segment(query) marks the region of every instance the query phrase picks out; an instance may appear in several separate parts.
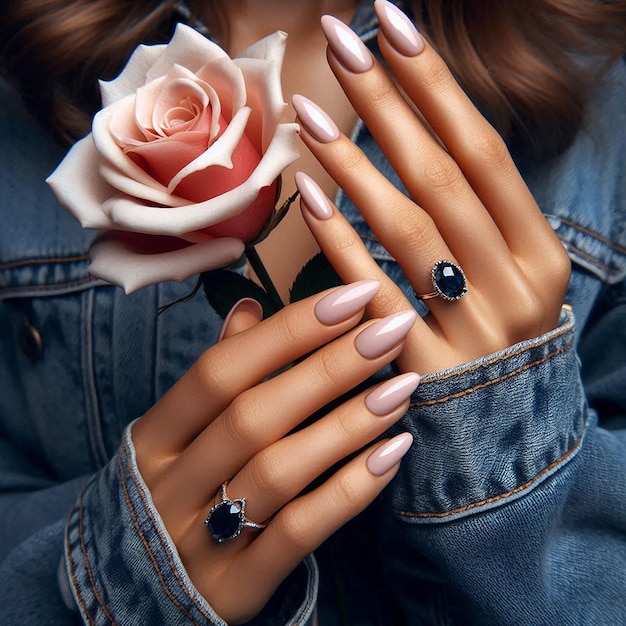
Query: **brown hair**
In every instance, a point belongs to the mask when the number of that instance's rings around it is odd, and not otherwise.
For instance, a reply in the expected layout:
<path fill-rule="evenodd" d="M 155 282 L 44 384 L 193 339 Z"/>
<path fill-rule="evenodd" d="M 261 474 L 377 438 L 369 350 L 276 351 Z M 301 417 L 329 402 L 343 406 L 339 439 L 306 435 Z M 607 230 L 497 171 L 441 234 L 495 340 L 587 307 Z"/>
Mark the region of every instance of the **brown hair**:
<path fill-rule="evenodd" d="M 565 148 L 582 123 L 585 101 L 598 75 L 625 52 L 626 3 L 622 0 L 527 0 L 522 3 L 493 0 L 414 0 L 415 19 L 447 61 L 454 73 L 509 143 L 523 145 L 536 156 L 549 157 Z M 46 126 L 67 144 L 88 133 L 91 117 L 100 105 L 97 80 L 114 78 L 138 43 L 167 42 L 177 21 L 194 22 L 202 9 L 216 20 L 208 27 L 219 33 L 219 1 L 210 12 L 202 0 L 191 0 L 189 14 L 174 0 L 5 0 L 0 28 L 0 66 L 3 73 L 18 87 L 27 105 Z"/>

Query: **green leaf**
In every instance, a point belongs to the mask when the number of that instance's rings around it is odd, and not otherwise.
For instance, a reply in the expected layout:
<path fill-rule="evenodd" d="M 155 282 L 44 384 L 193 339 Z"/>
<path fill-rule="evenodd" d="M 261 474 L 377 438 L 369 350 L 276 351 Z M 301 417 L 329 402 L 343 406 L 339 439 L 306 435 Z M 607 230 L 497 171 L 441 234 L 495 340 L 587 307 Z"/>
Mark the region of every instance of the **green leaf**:
<path fill-rule="evenodd" d="M 268 294 L 256 283 L 238 273 L 223 269 L 218 269 L 201 274 L 200 278 L 205 294 L 210 304 L 221 317 L 225 318 L 236 302 L 244 298 L 252 298 L 256 300 L 262 305 L 265 319 L 276 312 L 276 308 Z"/>
<path fill-rule="evenodd" d="M 341 279 L 333 267 L 322 253 L 320 252 L 305 265 L 295 279 L 290 292 L 290 302 L 296 302 L 314 294 L 343 284 Z"/>

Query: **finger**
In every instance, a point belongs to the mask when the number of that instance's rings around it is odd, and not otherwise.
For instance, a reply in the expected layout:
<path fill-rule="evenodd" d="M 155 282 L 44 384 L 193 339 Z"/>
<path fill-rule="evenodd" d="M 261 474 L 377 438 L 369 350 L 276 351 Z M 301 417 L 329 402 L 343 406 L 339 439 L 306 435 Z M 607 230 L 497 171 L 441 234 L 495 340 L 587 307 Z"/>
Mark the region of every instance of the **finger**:
<path fill-rule="evenodd" d="M 218 342 L 258 324 L 263 318 L 263 310 L 261 305 L 255 300 L 251 298 L 244 298 L 236 303 L 225 318 L 218 338 Z"/>
<path fill-rule="evenodd" d="M 417 322 L 398 362 L 401 369 L 408 363 L 407 370 L 417 368 L 423 372 L 437 371 L 450 365 L 450 351 L 457 347 L 471 348 L 474 341 L 484 342 L 486 333 L 490 345 L 497 341 L 496 349 L 502 341 L 486 323 L 484 300 L 477 294 L 469 279 L 468 294 L 456 303 L 437 299 L 429 300 L 429 305 L 434 315 Z M 297 183 L 302 195 L 301 203 L 305 220 L 323 252 L 344 280 L 350 280 L 354 277 L 378 276 L 377 272 L 382 272 L 370 255 L 357 233 L 330 201 L 312 179 L 301 173 L 297 174 Z M 368 307 L 370 314 L 380 315 L 386 310 L 392 310 L 406 300 L 396 285 L 387 278 L 380 278 L 381 288 Z M 414 261 L 405 270 L 417 291 L 424 293 L 433 290 L 429 270 L 422 266 L 426 261 L 420 257 L 417 250 Z"/>
<path fill-rule="evenodd" d="M 229 498 L 247 497 L 246 515 L 255 520 L 266 520 L 331 467 L 355 453 L 381 435 L 403 416 L 408 408 L 410 397 L 417 387 L 420 377 L 413 372 L 397 376 L 350 399 L 320 420 L 266 448 L 253 457 L 239 473 L 228 483 Z"/>
<path fill-rule="evenodd" d="M 358 286 L 353 290 L 346 286 L 324 292 L 290 305 L 253 327 L 229 337 L 206 351 L 168 393 L 133 426 L 133 440 L 147 452 L 144 456 L 159 459 L 164 456 L 173 458 L 182 450 L 243 391 L 250 388 L 288 364 L 316 349 L 355 326 L 362 316 L 365 304 L 372 298 L 379 285 L 370 283 L 370 289 L 360 290 Z"/>
<path fill-rule="evenodd" d="M 553 292 L 556 280 L 562 282 L 563 266 L 568 267 L 568 262 L 553 230 L 541 212 L 514 163 L 502 138 L 477 109 L 455 80 L 444 61 L 427 42 L 423 40 L 410 20 L 397 7 L 384 0 L 376 0 L 375 7 L 381 26 L 379 33 L 379 44 L 386 61 L 406 93 L 416 105 L 440 138 L 489 212 L 515 257 L 519 259 L 530 259 L 535 267 L 550 268 L 545 289 Z"/>
<path fill-rule="evenodd" d="M 368 506 L 396 474 L 401 459 L 411 446 L 412 438 L 409 433 L 403 433 L 395 438 L 369 448 L 339 470 L 323 484 L 311 492 L 294 500 L 279 512 L 264 531 L 239 556 L 232 574 L 238 574 L 241 588 L 256 588 L 256 592 L 268 596 L 297 565 L 335 531 Z"/>
<path fill-rule="evenodd" d="M 330 46 L 328 57 L 329 63 L 349 99 L 415 200 L 432 217 L 445 240 L 470 274 L 473 262 L 478 267 L 485 254 L 506 254 L 507 249 L 495 224 L 454 160 L 442 147 L 418 118 L 383 67 L 375 60 L 352 31 L 336 18 L 325 16 L 321 22 Z M 349 62 L 354 53 L 355 46 L 364 57 L 367 53 L 369 67 L 356 73 Z M 491 243 L 487 249 L 484 245 L 484 237 L 489 237 Z M 344 180 L 339 182 L 352 198 L 352 190 L 344 187 Z M 362 206 L 353 198 L 358 207 Z"/>
<path fill-rule="evenodd" d="M 348 393 L 399 355 L 404 344 L 404 339 L 418 315 L 410 309 L 379 320 L 372 320 L 322 348 L 303 361 L 277 376 L 240 394 L 221 415 L 198 436 L 168 470 L 161 483 L 161 489 L 172 493 L 178 511 L 203 509 L 213 497 L 220 484 L 236 475 L 251 458 L 286 435 L 306 419 L 342 395 Z"/>

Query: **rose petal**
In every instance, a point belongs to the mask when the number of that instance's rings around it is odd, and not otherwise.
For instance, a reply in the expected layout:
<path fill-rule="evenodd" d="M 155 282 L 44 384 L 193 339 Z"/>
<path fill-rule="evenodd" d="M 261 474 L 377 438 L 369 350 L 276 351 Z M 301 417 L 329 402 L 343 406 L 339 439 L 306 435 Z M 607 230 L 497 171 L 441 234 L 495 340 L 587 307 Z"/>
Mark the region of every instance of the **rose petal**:
<path fill-rule="evenodd" d="M 190 245 L 186 242 L 172 238 L 151 237 L 146 248 L 146 237 L 137 237 L 133 234 L 112 231 L 96 240 L 90 249 L 92 261 L 89 269 L 91 274 L 108 282 L 121 286 L 128 293 L 151 284 L 167 280 L 181 281 L 197 273 L 226 266 L 240 258 L 244 250 L 244 244 L 240 240 L 232 238 L 223 238 Z"/>
<path fill-rule="evenodd" d="M 118 191 L 138 199 L 166 207 L 174 207 L 187 205 L 189 201 L 174 195 L 169 194 L 165 188 L 160 185 L 160 189 L 150 187 L 142 184 L 130 178 L 110 164 L 105 162 L 100 164 L 100 174 L 114 189 L 111 195 L 115 195 Z"/>
<path fill-rule="evenodd" d="M 75 144 L 52 174 L 46 180 L 56 195 L 61 205 L 65 207 L 79 222 L 84 228 L 95 229 L 104 229 L 113 227 L 113 223 L 102 209 L 103 203 L 117 192 L 98 175 L 100 159 L 94 145 L 92 136 L 88 135 Z"/>
<path fill-rule="evenodd" d="M 94 143 L 103 160 L 111 165 L 113 169 L 122 173 L 138 183 L 151 189 L 160 191 L 167 195 L 167 189 L 133 162 L 120 147 L 111 132 L 110 127 L 120 123 L 121 119 L 127 119 L 128 109 L 134 102 L 134 95 L 130 95 L 115 102 L 95 115 L 92 126 L 92 132 Z M 150 194 L 146 192 L 138 197 Z"/>
<path fill-rule="evenodd" d="M 286 32 L 279 30 L 254 43 L 239 54 L 236 58 L 239 59 L 247 58 L 260 59 L 271 61 L 276 65 L 278 73 L 281 72 L 284 56 L 286 49 L 286 44 L 288 36 Z"/>
<path fill-rule="evenodd" d="M 231 158 L 233 152 L 240 141 L 246 129 L 247 122 L 251 112 L 248 107 L 243 107 L 235 116 L 228 125 L 222 136 L 213 143 L 207 150 L 178 172 L 171 180 L 168 186 L 168 190 L 171 194 L 184 178 L 197 171 L 204 170 L 210 166 L 219 166 L 228 168 L 232 168 L 233 164 Z"/>
<path fill-rule="evenodd" d="M 179 236 L 184 233 L 205 228 L 238 214 L 252 204 L 258 195 L 260 189 L 270 185 L 288 165 L 299 157 L 297 142 L 297 124 L 289 123 L 278 126 L 274 137 L 261 161 L 248 180 L 239 187 L 213 199 L 200 203 L 168 208 L 148 206 L 129 197 L 120 195 L 111 198 L 104 204 L 103 209 L 119 227 L 125 230 L 164 235 L 171 234 Z"/>
<path fill-rule="evenodd" d="M 196 73 L 197 76 L 212 86 L 219 95 L 222 106 L 223 113 L 227 119 L 231 119 L 239 109 L 245 106 L 247 97 L 244 79 L 241 71 L 233 61 L 229 58 L 220 58 L 211 60 L 200 68 Z"/>
<path fill-rule="evenodd" d="M 189 26 L 179 23 L 169 44 L 146 74 L 146 83 L 167 74 L 172 67 L 176 64 L 182 65 L 194 73 L 201 67 L 209 61 L 216 58 L 229 58 L 226 52 L 216 44 L 211 41 Z"/>
<path fill-rule="evenodd" d="M 149 70 L 166 48 L 166 45 L 140 45 L 133 53 L 126 65 L 118 77 L 110 81 L 99 81 L 103 108 L 120 99 L 135 92 L 137 88 L 144 84 Z"/>
<path fill-rule="evenodd" d="M 247 104 L 253 110 L 246 133 L 260 152 L 264 152 L 272 138 L 276 128 L 287 106 L 283 99 L 280 75 L 271 62 L 253 59 L 238 59 L 236 62 L 242 71 L 246 82 L 248 97 Z"/>

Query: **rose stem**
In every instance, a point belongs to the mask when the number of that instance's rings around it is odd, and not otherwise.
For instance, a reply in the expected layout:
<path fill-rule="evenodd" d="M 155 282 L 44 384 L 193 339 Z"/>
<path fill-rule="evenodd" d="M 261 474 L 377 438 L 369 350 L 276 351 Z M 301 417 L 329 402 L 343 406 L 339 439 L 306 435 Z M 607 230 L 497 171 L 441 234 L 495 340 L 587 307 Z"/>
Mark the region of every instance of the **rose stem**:
<path fill-rule="evenodd" d="M 250 265 L 273 303 L 277 311 L 284 307 L 282 300 L 260 258 L 254 246 L 247 246 L 245 253 Z"/>

